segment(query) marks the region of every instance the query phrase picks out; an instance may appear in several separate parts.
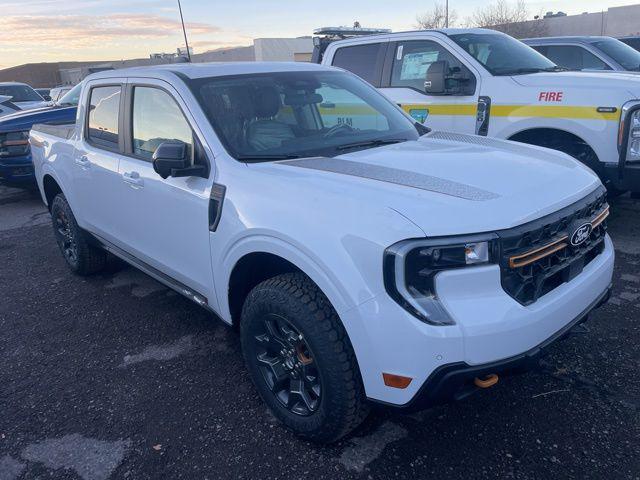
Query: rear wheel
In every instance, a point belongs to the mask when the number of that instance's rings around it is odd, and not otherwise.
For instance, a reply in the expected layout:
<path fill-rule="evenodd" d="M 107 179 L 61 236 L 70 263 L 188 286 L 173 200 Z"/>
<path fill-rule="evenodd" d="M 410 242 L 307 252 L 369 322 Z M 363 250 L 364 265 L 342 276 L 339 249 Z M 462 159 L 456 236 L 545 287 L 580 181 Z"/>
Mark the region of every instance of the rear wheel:
<path fill-rule="evenodd" d="M 72 211 L 66 199 L 63 194 L 58 194 L 53 200 L 51 206 L 51 213 L 55 238 L 66 262 L 73 272 L 80 275 L 89 275 L 97 272 L 103 269 L 106 263 L 106 252 L 96 247 L 89 244 L 87 240 L 87 234 L 78 226 Z"/>
<path fill-rule="evenodd" d="M 301 273 L 278 275 L 260 284 L 251 291 L 244 305 L 241 320 L 241 338 L 245 362 L 260 395 L 280 421 L 297 434 L 309 440 L 326 443 L 336 441 L 358 426 L 368 413 L 361 377 L 352 347 L 340 320 L 327 299 L 313 282 Z"/>

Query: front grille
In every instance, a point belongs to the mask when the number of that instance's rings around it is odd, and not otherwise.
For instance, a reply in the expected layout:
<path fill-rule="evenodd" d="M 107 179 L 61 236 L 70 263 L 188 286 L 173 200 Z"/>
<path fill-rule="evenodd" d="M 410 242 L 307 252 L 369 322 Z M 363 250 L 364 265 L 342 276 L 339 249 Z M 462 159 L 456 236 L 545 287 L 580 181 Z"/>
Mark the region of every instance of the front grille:
<path fill-rule="evenodd" d="M 530 305 L 562 284 L 569 281 L 582 272 L 583 268 L 587 265 L 603 251 L 606 231 L 606 217 L 608 210 L 605 189 L 601 188 L 578 202 L 555 213 L 515 228 L 498 232 L 500 249 L 501 282 L 504 290 L 522 305 Z M 571 241 L 573 233 L 578 227 L 595 220 L 593 230 L 586 240 L 578 246 L 574 246 Z"/>

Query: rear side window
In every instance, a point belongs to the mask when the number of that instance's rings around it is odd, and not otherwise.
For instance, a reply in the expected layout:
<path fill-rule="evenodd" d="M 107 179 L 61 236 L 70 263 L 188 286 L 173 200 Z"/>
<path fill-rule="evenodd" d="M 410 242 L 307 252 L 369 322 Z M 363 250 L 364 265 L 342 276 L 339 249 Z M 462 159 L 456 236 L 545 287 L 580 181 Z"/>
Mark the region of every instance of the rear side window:
<path fill-rule="evenodd" d="M 380 81 L 386 48 L 387 43 L 373 43 L 369 44 L 339 48 L 336 52 L 333 58 L 332 65 L 350 71 L 375 86 L 380 86 Z"/>
<path fill-rule="evenodd" d="M 119 139 L 119 117 L 121 93 L 121 86 L 106 86 L 104 87 L 96 87 L 92 89 L 90 94 L 87 139 L 96 144 L 111 149 L 118 149 Z"/>
<path fill-rule="evenodd" d="M 133 137 L 133 150 L 135 155 L 150 160 L 158 146 L 165 141 L 180 141 L 186 144 L 193 153 L 193 135 L 191 127 L 177 104 L 169 94 L 161 89 L 150 87 L 135 87 L 133 101 L 132 131 Z"/>

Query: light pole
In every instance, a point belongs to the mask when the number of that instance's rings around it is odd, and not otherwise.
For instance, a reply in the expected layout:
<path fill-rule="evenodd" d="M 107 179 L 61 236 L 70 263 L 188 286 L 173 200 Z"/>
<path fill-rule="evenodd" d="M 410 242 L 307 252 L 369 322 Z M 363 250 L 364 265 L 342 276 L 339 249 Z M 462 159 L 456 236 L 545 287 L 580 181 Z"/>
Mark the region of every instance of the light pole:
<path fill-rule="evenodd" d="M 445 5 L 445 28 L 448 28 L 449 26 L 449 8 L 448 6 L 449 2 L 450 1 L 446 0 Z"/>

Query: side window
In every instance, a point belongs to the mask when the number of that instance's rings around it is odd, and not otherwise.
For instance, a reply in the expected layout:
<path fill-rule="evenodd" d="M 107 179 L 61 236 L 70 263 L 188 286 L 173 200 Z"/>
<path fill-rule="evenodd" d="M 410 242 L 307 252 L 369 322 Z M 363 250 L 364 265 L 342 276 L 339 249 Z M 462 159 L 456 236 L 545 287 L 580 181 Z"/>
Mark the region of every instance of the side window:
<path fill-rule="evenodd" d="M 547 45 L 545 56 L 558 65 L 566 68 L 570 70 L 581 70 L 585 69 L 600 70 L 610 70 L 610 68 L 601 60 L 585 49 L 579 46 L 557 45 Z"/>
<path fill-rule="evenodd" d="M 112 149 L 117 149 L 119 142 L 119 130 L 118 132 L 121 91 L 121 86 L 92 87 L 90 94 L 88 119 L 87 124 L 88 129 L 87 134 L 87 139 L 95 144 Z"/>
<path fill-rule="evenodd" d="M 606 63 L 590 52 L 586 49 L 582 49 L 582 55 L 583 69 L 596 70 L 612 70 Z"/>
<path fill-rule="evenodd" d="M 333 58 L 332 65 L 350 71 L 375 86 L 379 86 L 387 43 L 374 43 L 362 45 L 338 48 Z"/>
<path fill-rule="evenodd" d="M 190 147 L 190 152 L 193 152 L 193 131 L 176 102 L 168 93 L 160 89 L 151 87 L 135 87 L 133 94 L 132 129 L 132 143 L 133 153 L 137 156 L 150 160 L 158 146 L 164 141 L 173 140 L 182 141 Z"/>
<path fill-rule="evenodd" d="M 453 55 L 436 42 L 425 40 L 423 41 L 413 41 L 401 42 L 397 44 L 393 65 L 391 81 L 391 87 L 408 87 L 424 92 L 424 85 L 427 72 L 430 66 L 437 61 L 447 61 L 449 65 L 449 73 L 452 74 L 464 72 L 468 77 L 474 78 L 470 71 Z"/>

